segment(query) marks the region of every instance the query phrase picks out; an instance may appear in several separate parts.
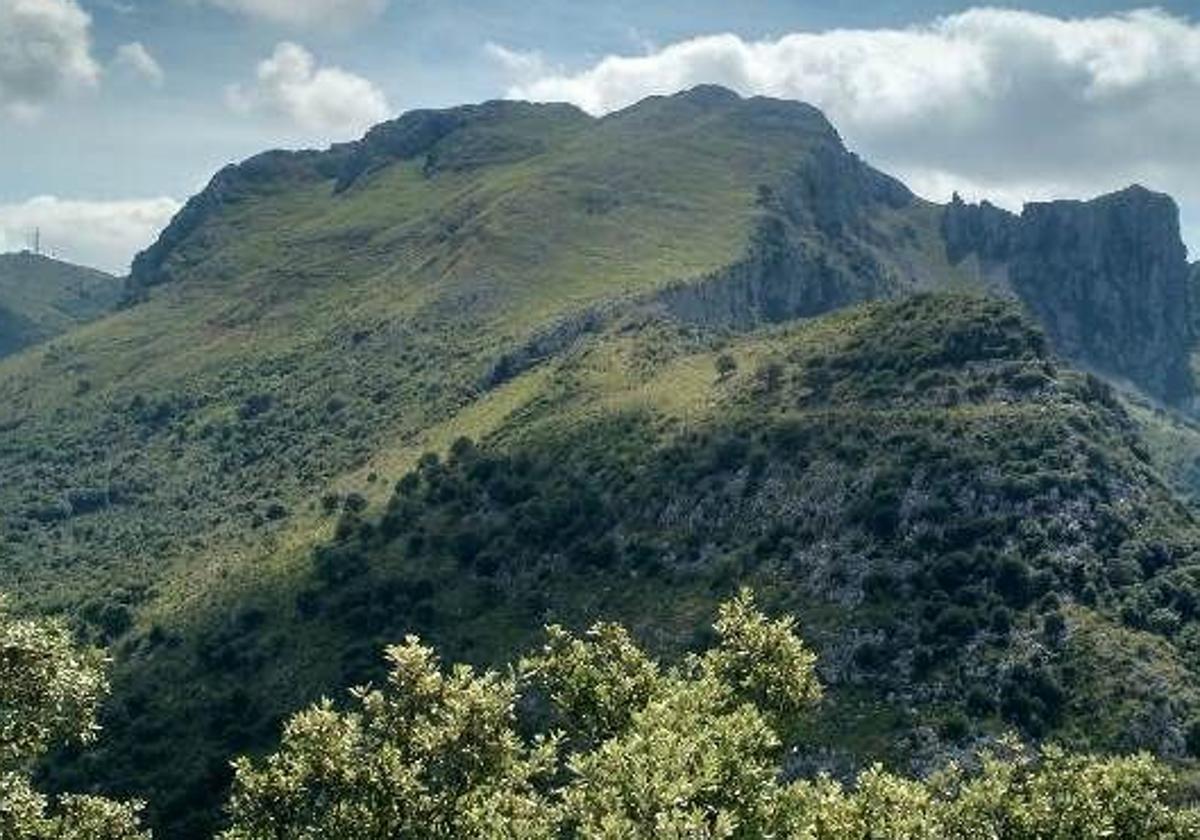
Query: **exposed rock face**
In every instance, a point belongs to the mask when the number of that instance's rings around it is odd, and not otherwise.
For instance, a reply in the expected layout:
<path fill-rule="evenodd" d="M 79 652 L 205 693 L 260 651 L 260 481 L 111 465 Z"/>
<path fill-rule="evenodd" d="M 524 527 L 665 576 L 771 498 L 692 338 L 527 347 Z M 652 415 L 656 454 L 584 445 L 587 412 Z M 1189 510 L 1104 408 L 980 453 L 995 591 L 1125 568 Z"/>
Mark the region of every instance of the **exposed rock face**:
<path fill-rule="evenodd" d="M 1189 286 L 1191 298 L 1191 312 L 1194 336 L 1200 337 L 1200 261 L 1191 264 L 1190 282 Z"/>
<path fill-rule="evenodd" d="M 761 322 L 777 322 L 793 318 L 815 316 L 841 307 L 887 295 L 891 289 L 882 267 L 863 251 L 854 271 L 833 258 L 823 249 L 812 247 L 790 235 L 789 224 L 780 218 L 771 218 L 762 224 L 745 259 L 707 278 L 671 286 L 657 295 L 657 300 L 671 316 L 690 323 L 712 326 L 749 327 Z"/>
<path fill-rule="evenodd" d="M 956 195 L 944 214 L 942 229 L 949 257 L 955 264 L 973 254 L 990 261 L 1006 261 L 1014 250 L 1018 221 L 1012 214 L 985 201 L 978 205 L 967 205 Z"/>
<path fill-rule="evenodd" d="M 1019 217 L 989 205 L 969 206 L 956 199 L 946 210 L 942 226 L 948 253 L 955 263 L 973 254 L 984 264 L 1004 266 L 1009 285 L 1044 326 L 1058 351 L 1068 358 L 1130 380 L 1164 401 L 1178 405 L 1189 399 L 1195 390 L 1188 362 L 1196 334 L 1187 252 L 1180 235 L 1178 208 L 1172 199 L 1137 186 L 1087 202 L 1069 201 L 1029 204 Z"/>
<path fill-rule="evenodd" d="M 672 286 L 657 295 L 657 300 L 672 316 L 688 322 L 714 326 L 748 327 L 758 323 L 813 316 L 866 300 L 889 296 L 902 290 L 902 285 L 881 256 L 891 245 L 873 223 L 881 210 L 906 208 L 917 200 L 903 184 L 875 170 L 844 148 L 835 130 L 815 111 L 827 131 L 815 132 L 817 138 L 791 176 L 778 186 L 759 186 L 758 204 L 763 213 L 745 258 L 710 276 Z M 761 100 L 760 108 L 780 108 L 780 104 Z"/>

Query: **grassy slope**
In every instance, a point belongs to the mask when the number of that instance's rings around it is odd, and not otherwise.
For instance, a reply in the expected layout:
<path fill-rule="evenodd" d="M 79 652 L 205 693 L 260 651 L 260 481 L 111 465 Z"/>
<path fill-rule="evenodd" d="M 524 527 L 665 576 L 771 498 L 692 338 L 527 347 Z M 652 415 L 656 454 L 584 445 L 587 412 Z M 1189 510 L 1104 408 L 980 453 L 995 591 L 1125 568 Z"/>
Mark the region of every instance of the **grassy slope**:
<path fill-rule="evenodd" d="M 479 377 L 499 354 L 570 311 L 720 269 L 741 257 L 759 212 L 754 201 L 758 185 L 780 181 L 808 155 L 809 134 L 830 131 L 804 111 L 772 127 L 754 123 L 749 103 L 706 104 L 679 97 L 645 104 L 580 131 L 574 119 L 553 132 L 537 114 L 508 129 L 550 139 L 541 155 L 483 165 L 463 158 L 472 134 L 452 138 L 433 177 L 421 160 L 394 162 L 335 197 L 330 179 L 308 176 L 268 183 L 223 208 L 190 240 L 183 281 L 155 289 L 149 301 L 0 367 L 0 424 L 17 432 L 0 444 L 0 456 L 14 477 L 0 491 L 6 514 L 5 571 L 0 583 L 44 605 L 69 607 L 108 588 L 130 590 L 139 602 L 215 556 L 254 554 L 291 526 L 287 521 L 258 524 L 276 503 L 297 512 L 337 478 L 452 416 L 476 399 Z M 919 204 L 917 225 L 931 237 L 934 218 Z"/>
<path fill-rule="evenodd" d="M 119 279 L 99 271 L 27 253 L 0 254 L 0 357 L 15 352 L 33 343 L 62 333 L 80 324 L 95 319 L 112 310 L 120 298 L 122 285 Z"/>
<path fill-rule="evenodd" d="M 605 332 L 570 354 L 514 380 L 373 466 L 383 478 L 361 486 L 391 497 L 392 479 L 412 474 L 391 502 L 363 514 L 305 511 L 269 556 L 225 565 L 183 613 L 162 600 L 122 643 L 123 683 L 108 723 L 107 748 L 79 766 L 109 783 L 149 794 L 174 832 L 201 832 L 224 783 L 227 754 L 269 743 L 283 714 L 317 695 L 380 676 L 379 648 L 416 631 L 456 657 L 491 663 L 532 642 L 543 622 L 622 618 L 656 649 L 675 653 L 701 641 L 712 604 L 740 583 L 753 583 L 774 607 L 798 612 L 833 690 L 824 715 L 803 738 L 804 760 L 837 770 L 872 757 L 922 768 L 1011 726 L 1095 748 L 1147 747 L 1182 756 L 1196 705 L 1190 600 L 1196 596 L 1193 520 L 1148 464 L 1131 421 L 1105 387 L 1048 359 L 1040 336 L 1004 305 L 971 298 L 936 297 L 865 307 L 810 322 L 720 340 L 658 322 Z M 437 465 L 414 458 L 425 449 L 444 453 L 461 434 L 483 442 Z M 733 374 L 716 374 L 722 355 L 736 360 Z M 1094 662 L 1114 663 L 1098 680 Z"/>
<path fill-rule="evenodd" d="M 783 606 L 800 608 L 832 664 L 853 655 L 838 629 L 860 620 L 872 633 L 892 606 L 856 604 L 859 571 L 890 556 L 881 537 L 858 520 L 878 470 L 860 440 L 873 440 L 888 457 L 921 459 L 900 443 L 930 437 L 940 452 L 969 440 L 981 455 L 957 469 L 964 479 L 991 476 L 986 457 L 1007 458 L 1036 473 L 1035 456 L 996 448 L 1033 430 L 1056 436 L 1080 410 L 1077 398 L 1009 400 L 984 387 L 980 399 L 962 399 L 972 383 L 926 382 L 936 393 L 961 392 L 954 407 L 891 391 L 864 368 L 840 371 L 857 393 L 834 390 L 800 412 L 810 446 L 839 453 L 778 479 L 784 485 L 813 487 L 789 500 L 829 529 L 816 554 L 803 556 L 827 577 L 799 576 L 780 556 L 779 535 L 721 520 L 710 549 L 664 577 L 553 561 L 544 577 L 463 575 L 459 558 L 435 551 L 410 570 L 399 543 L 369 546 L 370 558 L 402 569 L 381 603 L 358 587 L 324 594 L 313 578 L 313 549 L 334 539 L 338 518 L 323 512 L 324 495 L 357 491 L 381 513 L 394 484 L 426 450 L 445 451 L 460 434 L 487 441 L 494 452 L 552 452 L 583 478 L 596 471 L 643 484 L 636 498 L 610 490 L 630 516 L 671 496 L 719 512 L 726 503 L 753 523 L 762 512 L 723 497 L 745 484 L 725 467 L 706 478 L 712 497 L 691 498 L 660 461 L 693 428 L 710 435 L 739 429 L 774 440 L 764 422 L 784 407 L 756 401 L 754 373 L 768 357 L 791 369 L 827 354 L 869 366 L 888 343 L 855 357 L 846 344 L 876 317 L 866 310 L 796 328 L 761 332 L 716 348 L 713 338 L 629 316 L 583 349 L 482 392 L 479 379 L 497 356 L 570 313 L 721 270 L 742 257 L 760 218 L 759 186 L 780 183 L 803 165 L 821 128 L 799 112 L 679 97 L 647 103 L 598 123 L 534 115 L 497 129 L 545 142 L 533 156 L 495 154 L 512 146 L 468 129 L 440 145 L 436 172 L 422 159 L 391 162 L 335 196 L 331 178 L 303 175 L 259 185 L 209 218 L 180 251 L 176 282 L 152 289 L 147 301 L 0 365 L 0 458 L 4 471 L 0 585 L 40 608 L 69 612 L 91 635 L 115 644 L 119 680 L 106 750 L 79 765 L 88 780 L 148 796 L 174 837 L 204 831 L 226 777 L 229 752 L 269 743 L 282 715 L 313 695 L 374 672 L 380 642 L 413 627 L 477 661 L 506 656 L 550 614 L 576 620 L 602 613 L 630 619 L 659 648 L 679 649 L 735 579 L 753 580 Z M 842 675 L 844 699 L 833 733 L 856 755 L 886 753 L 914 721 L 879 703 L 884 688 L 911 684 L 909 675 Z M 959 284 L 937 248 L 937 208 L 917 202 L 871 220 L 876 234 L 903 240 L 888 266 L 931 286 Z M 1164 522 L 1183 518 L 1145 469 L 1130 462 L 1119 437 L 1091 443 L 1118 452 L 1140 492 L 1161 500 Z M 719 382 L 712 371 L 721 351 L 738 359 L 739 374 Z M 763 522 L 792 522 L 798 514 L 768 507 Z M 452 512 L 435 505 L 427 514 L 452 528 Z M 638 524 L 656 553 L 658 523 Z M 316 598 L 317 616 L 303 619 L 296 606 Z M 912 705 L 942 702 L 940 695 L 917 693 Z M 894 643 L 912 653 L 917 642 L 904 636 Z M 1062 456 L 1083 473 L 1074 447 Z M 842 556 L 858 565 L 843 581 Z M 676 527 L 665 539 L 687 542 Z"/>

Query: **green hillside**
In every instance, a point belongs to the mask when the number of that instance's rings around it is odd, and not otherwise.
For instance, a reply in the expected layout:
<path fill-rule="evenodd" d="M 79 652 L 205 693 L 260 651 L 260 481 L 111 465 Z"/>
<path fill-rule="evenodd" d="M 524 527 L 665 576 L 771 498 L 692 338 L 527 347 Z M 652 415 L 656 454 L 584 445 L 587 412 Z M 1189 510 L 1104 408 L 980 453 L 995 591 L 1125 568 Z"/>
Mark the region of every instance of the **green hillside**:
<path fill-rule="evenodd" d="M 117 699 L 106 722 L 106 746 L 61 780 L 77 786 L 95 773 L 120 792 L 148 792 L 176 830 L 201 832 L 227 778 L 226 756 L 272 742 L 282 715 L 321 694 L 382 676 L 381 645 L 413 631 L 471 662 L 496 662 L 531 643 L 547 620 L 579 626 L 602 615 L 621 618 L 655 649 L 670 654 L 704 643 L 705 613 L 739 584 L 752 583 L 774 607 L 796 612 L 818 652 L 831 700 L 803 738 L 805 765 L 848 769 L 875 757 L 907 770 L 933 767 L 975 742 L 1012 729 L 1089 748 L 1148 748 L 1179 759 L 1191 753 L 1198 706 L 1191 639 L 1198 587 L 1193 516 L 1157 477 L 1133 423 L 1107 387 L 1048 358 L 1043 338 L 1012 307 L 978 298 L 933 296 L 857 309 L 808 323 L 718 341 L 661 321 L 599 334 L 565 358 L 515 379 L 439 430 L 432 455 L 405 473 L 397 461 L 364 488 L 385 485 L 388 504 L 363 512 L 357 497 L 330 495 L 304 516 L 327 539 L 308 550 L 281 539 L 271 557 L 225 567 L 186 608 L 151 601 L 144 625 L 124 636 Z"/>
<path fill-rule="evenodd" d="M 117 305 L 122 293 L 122 284 L 119 279 L 96 270 L 74 265 L 27 252 L 0 255 L 0 358 L 35 343 L 60 334 L 78 325 L 95 319 L 109 312 Z"/>
<path fill-rule="evenodd" d="M 1128 411 L 1104 383 L 1065 364 L 1017 302 L 990 299 L 981 260 L 948 253 L 945 211 L 847 153 L 832 126 L 812 107 L 702 88 L 593 119 L 567 106 L 496 103 L 408 115 L 327 152 L 269 153 L 220 172 L 133 266 L 130 306 L 0 363 L 0 584 L 24 609 L 66 614 L 84 637 L 112 646 L 116 680 L 102 747 L 56 760 L 51 778 L 65 787 L 144 797 L 166 837 L 205 837 L 218 820 L 234 754 L 271 748 L 284 718 L 309 700 L 382 675 L 381 645 L 417 630 L 454 658 L 501 663 L 536 637 L 543 623 L 621 619 L 657 654 L 702 647 L 714 604 L 748 582 L 771 607 L 799 614 L 833 698 L 806 738 L 798 768 L 846 771 L 873 757 L 922 771 L 1007 728 L 1105 750 L 1144 747 L 1181 761 L 1197 748 L 1195 520 L 1168 483 L 1169 438 L 1144 436 L 1154 409 Z"/>
<path fill-rule="evenodd" d="M 133 282 L 147 300 L 7 365 L 0 373 L 0 423 L 17 430 L 0 454 L 14 479 L 0 490 L 9 521 L 4 585 L 50 607 L 96 594 L 98 574 L 111 569 L 113 588 L 177 586 L 176 565 L 196 573 L 192 558 L 254 553 L 295 533 L 303 508 L 341 478 L 408 447 L 513 373 L 627 309 L 677 308 L 700 319 L 705 309 L 679 297 L 680 284 L 700 280 L 743 283 L 748 261 L 807 260 L 821 265 L 810 294 L 781 302 L 764 293 L 712 318 L 742 322 L 816 311 L 952 274 L 936 246 L 937 211 L 851 157 L 818 112 L 797 103 L 740 100 L 725 92 L 701 91 L 647 103 L 598 122 L 568 108 L 504 103 L 408 115 L 389 127 L 398 131 L 450 113 L 463 125 L 419 154 L 374 160 L 372 137 L 388 139 L 382 126 L 355 152 L 272 153 L 221 173 L 134 266 Z M 355 155 L 369 158 L 352 184 L 338 174 Z M 859 188 L 852 204 L 840 187 L 843 179 Z"/>

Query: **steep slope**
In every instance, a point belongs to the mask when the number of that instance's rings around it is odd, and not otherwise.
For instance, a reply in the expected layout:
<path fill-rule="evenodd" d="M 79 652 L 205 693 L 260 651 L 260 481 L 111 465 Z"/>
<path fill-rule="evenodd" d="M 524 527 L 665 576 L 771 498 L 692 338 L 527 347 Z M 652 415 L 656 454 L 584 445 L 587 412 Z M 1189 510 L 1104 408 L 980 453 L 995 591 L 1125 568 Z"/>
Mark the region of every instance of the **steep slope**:
<path fill-rule="evenodd" d="M 738 584 L 753 584 L 772 606 L 799 614 L 832 695 L 813 731 L 801 734 L 797 768 L 845 771 L 875 758 L 923 771 L 1010 727 L 1092 748 L 1151 749 L 1179 759 L 1196 747 L 1189 734 L 1200 713 L 1192 639 L 1200 586 L 1196 522 L 1152 468 L 1132 421 L 1106 386 L 1055 361 L 1042 334 L 1011 305 L 975 297 L 921 296 L 719 341 L 660 320 L 626 322 L 590 336 L 571 352 L 512 380 L 438 434 L 434 454 L 388 469 L 387 504 L 369 513 L 356 495 L 330 494 L 320 506 L 329 541 L 271 564 L 230 569 L 214 586 L 210 605 L 183 622 L 155 609 L 156 621 L 124 638 L 122 685 L 106 723 L 106 749 L 81 765 L 94 781 L 149 797 L 173 836 L 201 835 L 228 779 L 227 756 L 272 742 L 281 715 L 318 695 L 381 676 L 380 646 L 415 631 L 455 657 L 490 663 L 531 642 L 547 620 L 580 625 L 601 616 L 621 617 L 655 649 L 675 654 L 703 640 L 704 616 Z"/>
<path fill-rule="evenodd" d="M 95 319 L 111 311 L 122 297 L 122 283 L 119 279 L 96 270 L 70 264 L 28 252 L 0 254 L 0 357 L 16 352 L 30 345 L 60 334 L 78 325 Z"/>
<path fill-rule="evenodd" d="M 938 211 L 850 156 L 819 112 L 797 103 L 739 99 L 723 90 L 703 89 L 647 102 L 600 121 L 567 107 L 501 103 L 410 115 L 373 131 L 363 143 L 322 153 L 271 153 L 220 173 L 136 263 L 130 280 L 143 302 L 0 372 L 0 425 L 20 431 L 0 444 L 0 456 L 13 480 L 0 489 L 8 520 L 4 585 L 49 603 L 93 596 L 99 570 L 111 569 L 113 590 L 154 587 L 178 559 L 229 542 L 262 548 L 288 513 L 375 452 L 450 417 L 488 388 L 621 310 L 666 307 L 694 320 L 743 321 L 807 313 L 951 276 L 939 246 Z M 764 288 L 714 316 L 677 291 L 691 279 L 711 287 Z M 784 281 L 816 290 L 777 301 L 771 294 Z M 789 273 L 795 266 L 821 269 L 811 277 Z"/>
<path fill-rule="evenodd" d="M 1152 395 L 1174 405 L 1185 405 L 1196 392 L 1189 361 L 1197 335 L 1187 251 L 1180 236 L 1179 209 L 1171 198 L 1137 186 L 1087 202 L 1067 201 L 1029 204 L 1018 218 L 990 205 L 969 206 L 956 199 L 947 209 L 943 227 L 951 260 L 959 263 L 969 258 L 993 288 L 1006 289 L 1020 297 L 1042 323 L 1061 354 L 1111 375 L 1131 380 Z"/>

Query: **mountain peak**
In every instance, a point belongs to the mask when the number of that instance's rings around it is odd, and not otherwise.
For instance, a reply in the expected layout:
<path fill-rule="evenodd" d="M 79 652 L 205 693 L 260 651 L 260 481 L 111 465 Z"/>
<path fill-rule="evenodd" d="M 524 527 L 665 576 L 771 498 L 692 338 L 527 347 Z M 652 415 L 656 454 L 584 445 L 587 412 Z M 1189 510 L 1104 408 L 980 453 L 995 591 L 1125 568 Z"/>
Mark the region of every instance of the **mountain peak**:
<path fill-rule="evenodd" d="M 1167 194 L 1159 191 L 1152 190 L 1139 183 L 1135 183 L 1123 189 L 1115 191 L 1100 198 L 1127 198 L 1142 199 L 1167 200 L 1174 204 L 1174 199 Z"/>
<path fill-rule="evenodd" d="M 1179 208 L 1170 196 L 1136 185 L 1089 200 L 1060 200 L 1028 203 L 1019 217 L 988 205 L 968 205 L 957 199 L 945 209 L 943 231 L 950 259 L 955 263 L 974 253 L 993 275 L 998 272 L 1044 324 L 1059 353 L 1113 375 L 1132 380 L 1153 395 L 1172 404 L 1184 404 L 1195 392 L 1189 361 L 1195 340 L 1187 252 L 1181 238 Z"/>
<path fill-rule="evenodd" d="M 699 105 L 713 107 L 732 105 L 743 101 L 742 97 L 733 90 L 717 84 L 702 84 L 681 91 L 668 98 L 686 101 Z"/>
<path fill-rule="evenodd" d="M 1029 202 L 1024 206 L 1023 214 L 1036 214 L 1048 208 L 1086 207 L 1096 211 L 1108 212 L 1122 206 L 1135 207 L 1141 210 L 1162 214 L 1163 219 L 1178 222 L 1179 208 L 1173 197 L 1163 192 L 1153 190 L 1136 183 L 1122 189 L 1100 195 L 1090 200 L 1070 199 L 1058 199 L 1034 202 Z"/>

